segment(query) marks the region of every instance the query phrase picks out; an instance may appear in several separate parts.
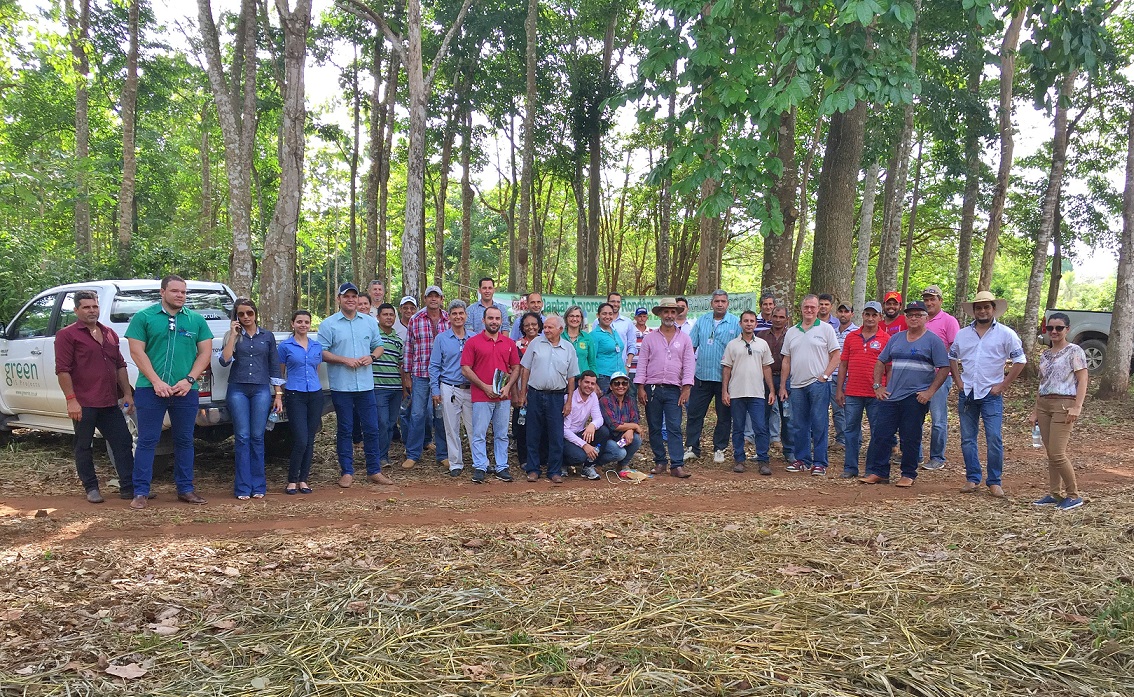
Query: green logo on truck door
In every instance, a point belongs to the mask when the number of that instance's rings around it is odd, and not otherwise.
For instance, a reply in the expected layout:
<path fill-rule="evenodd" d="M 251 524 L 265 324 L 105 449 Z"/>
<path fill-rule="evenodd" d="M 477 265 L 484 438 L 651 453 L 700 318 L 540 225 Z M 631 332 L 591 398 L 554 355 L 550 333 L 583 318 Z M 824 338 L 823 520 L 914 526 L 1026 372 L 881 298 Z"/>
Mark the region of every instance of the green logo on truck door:
<path fill-rule="evenodd" d="M 10 387 L 18 385 L 29 385 L 39 380 L 38 367 L 35 363 L 21 362 L 9 362 L 4 364 L 5 383 Z"/>

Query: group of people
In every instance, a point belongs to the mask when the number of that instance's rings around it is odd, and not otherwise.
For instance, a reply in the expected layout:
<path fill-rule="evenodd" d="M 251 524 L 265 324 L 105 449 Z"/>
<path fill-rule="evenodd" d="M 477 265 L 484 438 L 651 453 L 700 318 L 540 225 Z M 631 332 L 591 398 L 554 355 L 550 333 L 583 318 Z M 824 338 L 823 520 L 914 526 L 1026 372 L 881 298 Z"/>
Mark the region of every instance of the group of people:
<path fill-rule="evenodd" d="M 724 463 L 731 444 L 734 472 L 746 472 L 746 443 L 753 444 L 759 474 L 771 475 L 770 446 L 779 441 L 788 472 L 827 475 L 830 417 L 844 457 L 841 477 L 869 484 L 889 483 L 893 450 L 901 446 L 900 487 L 912 487 L 920 469 L 944 468 L 948 429 L 947 392 L 956 384 L 967 493 L 986 485 L 990 494 L 1001 498 L 1003 395 L 1027 362 L 1019 337 L 1000 321 L 1007 303 L 984 290 L 962 307 L 975 321 L 963 328 L 943 309 L 940 288 L 927 286 L 920 299 L 904 304 L 896 291 L 863 305 L 860 326 L 854 324 L 854 308 L 827 295 L 806 295 L 799 304 L 800 321 L 791 326 L 789 309 L 765 292 L 759 310 L 730 314 L 728 292 L 712 292 L 709 312 L 690 322 L 685 298 L 665 298 L 624 318 L 619 293 L 610 293 L 588 331 L 582 307 L 545 315 L 539 293 L 526 295 L 523 314 L 511 323 L 507 306 L 494 301 L 495 281 L 482 278 L 477 302 L 446 301 L 440 286 L 426 288 L 423 307 L 406 295 L 395 309 L 376 280 L 362 293 L 349 281 L 338 288 L 338 309 L 311 334 L 312 315 L 300 309 L 291 318 L 292 335 L 281 342 L 259 326 L 255 302 L 237 298 L 218 361 L 229 368 L 227 400 L 235 435 L 234 497 L 245 500 L 266 495 L 264 440 L 268 423 L 285 410 L 293 438 L 286 494 L 311 494 L 310 471 L 326 386 L 337 417 L 336 450 L 342 488 L 354 484 L 355 445 L 361 442 L 368 481 L 391 486 L 389 451 L 395 438 L 404 442 L 403 469 L 413 469 L 431 444 L 435 459 L 455 478 L 464 476 L 464 442 L 469 445 L 473 483 L 514 480 L 508 460 L 511 440 L 526 481 L 562 482 L 569 468 L 594 481 L 605 468 L 627 477 L 643 439 L 643 411 L 655 473 L 688 478 L 688 462 L 701 456 L 703 424 L 710 405 L 715 408 L 714 463 Z M 170 275 L 161 282 L 161 301 L 135 314 L 125 334 L 140 375 L 131 387 L 114 332 L 100 322 L 96 294 L 76 293 L 76 322 L 56 335 L 57 374 L 75 425 L 75 462 L 89 501 L 102 502 L 90 452 L 95 427 L 108 439 L 118 470 L 121 496 L 139 510 L 148 504 L 155 446 L 168 413 L 174 440 L 174 476 L 180 501 L 205 503 L 193 489 L 193 430 L 197 409 L 197 382 L 209 365 L 213 336 L 202 316 L 185 307 L 186 283 Z M 1066 342 L 1067 316 L 1056 313 L 1047 322 L 1053 345 L 1041 358 L 1039 396 L 1033 416 L 1049 453 L 1051 492 L 1035 504 L 1074 508 L 1082 504 L 1066 450 L 1072 425 L 1082 410 L 1088 378 L 1082 349 Z M 139 433 L 134 454 L 123 414 L 136 410 Z M 933 423 L 928 458 L 922 458 L 922 431 L 927 414 Z M 870 440 L 861 469 L 863 414 L 870 426 Z M 983 422 L 986 441 L 985 466 L 980 460 L 976 436 Z M 660 328 L 648 327 L 650 313 L 660 319 Z M 319 381 L 323 362 L 329 385 Z"/>

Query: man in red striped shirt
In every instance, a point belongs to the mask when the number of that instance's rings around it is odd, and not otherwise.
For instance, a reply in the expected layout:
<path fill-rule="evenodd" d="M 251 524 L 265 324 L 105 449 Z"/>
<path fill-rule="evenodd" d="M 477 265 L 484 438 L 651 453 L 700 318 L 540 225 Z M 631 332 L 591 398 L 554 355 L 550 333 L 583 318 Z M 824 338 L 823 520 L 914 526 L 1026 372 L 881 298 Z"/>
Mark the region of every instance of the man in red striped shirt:
<path fill-rule="evenodd" d="M 844 408 L 846 441 L 843 473 L 839 476 L 844 479 L 856 478 L 859 474 L 859 458 L 862 442 L 862 417 L 865 410 L 873 434 L 877 420 L 878 401 L 876 397 L 873 383 L 874 367 L 882 350 L 890 339 L 889 334 L 881 329 L 880 323 L 882 307 L 875 300 L 865 303 L 862 315 L 863 325 L 846 336 L 841 357 L 835 401 Z"/>

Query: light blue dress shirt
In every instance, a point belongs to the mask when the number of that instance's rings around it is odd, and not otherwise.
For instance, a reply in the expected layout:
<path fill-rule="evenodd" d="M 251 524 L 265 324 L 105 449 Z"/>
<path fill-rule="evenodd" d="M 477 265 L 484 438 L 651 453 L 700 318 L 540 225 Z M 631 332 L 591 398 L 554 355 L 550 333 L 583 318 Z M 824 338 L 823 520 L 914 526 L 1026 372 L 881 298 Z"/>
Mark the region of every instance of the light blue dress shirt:
<path fill-rule="evenodd" d="M 317 338 L 325 351 L 335 355 L 350 358 L 359 358 L 370 353 L 377 347 L 383 345 L 377 321 L 368 314 L 355 314 L 353 319 L 348 320 L 340 311 L 320 322 Z M 332 391 L 351 392 L 361 392 L 373 389 L 373 372 L 370 366 L 351 368 L 341 364 L 327 361 L 327 368 L 329 386 Z"/>
<path fill-rule="evenodd" d="M 711 313 L 700 316 L 695 323 L 690 337 L 696 352 L 695 377 L 700 380 L 718 382 L 722 380 L 722 367 L 721 362 L 726 346 L 730 341 L 740 335 L 739 318 L 727 312 L 722 320 L 715 319 Z"/>
<path fill-rule="evenodd" d="M 462 372 L 460 362 L 465 343 L 473 334 L 466 329 L 465 338 L 458 338 L 451 328 L 437 335 L 434 342 L 430 358 L 429 375 L 432 397 L 441 395 L 441 382 L 452 385 L 463 385 L 469 382 Z"/>

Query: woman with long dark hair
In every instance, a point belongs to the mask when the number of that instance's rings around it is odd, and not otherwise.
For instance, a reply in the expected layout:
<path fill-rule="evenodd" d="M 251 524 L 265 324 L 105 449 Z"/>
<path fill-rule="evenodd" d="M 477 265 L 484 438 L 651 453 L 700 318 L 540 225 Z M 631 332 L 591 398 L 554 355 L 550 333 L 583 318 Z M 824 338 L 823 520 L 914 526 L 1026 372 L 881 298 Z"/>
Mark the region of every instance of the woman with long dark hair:
<path fill-rule="evenodd" d="M 221 366 L 230 366 L 226 399 L 232 419 L 235 439 L 235 463 L 234 494 L 238 499 L 263 498 L 266 492 L 264 440 L 269 413 L 282 411 L 282 387 L 284 383 L 277 360 L 277 347 L 274 335 L 258 326 L 256 305 L 249 298 L 239 298 L 235 301 L 231 328 L 224 336 L 220 362 Z"/>
<path fill-rule="evenodd" d="M 300 494 L 310 494 L 312 490 L 308 483 L 313 456 L 314 441 L 322 422 L 324 397 L 317 367 L 322 361 L 323 346 L 313 337 L 309 336 L 311 325 L 311 314 L 305 310 L 297 310 L 291 318 L 292 336 L 279 343 L 278 357 L 285 373 L 285 400 L 292 437 L 288 482 L 285 493 L 289 495 Z"/>
<path fill-rule="evenodd" d="M 1078 490 L 1074 468 L 1067 453 L 1072 427 L 1081 414 L 1087 391 L 1088 377 L 1086 357 L 1081 347 L 1068 341 L 1069 317 L 1065 313 L 1057 312 L 1047 317 L 1045 329 L 1051 340 L 1051 347 L 1042 353 L 1039 364 L 1040 381 L 1037 400 L 1030 422 L 1038 426 L 1049 463 L 1049 494 L 1034 502 L 1038 506 L 1054 506 L 1062 510 L 1069 510 L 1082 506 L 1084 502 Z"/>

